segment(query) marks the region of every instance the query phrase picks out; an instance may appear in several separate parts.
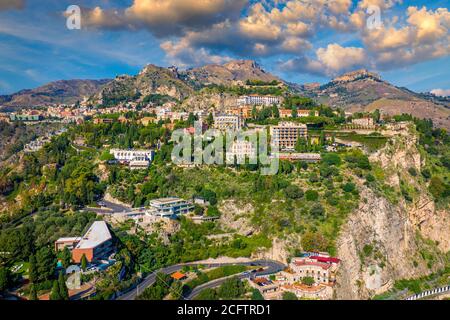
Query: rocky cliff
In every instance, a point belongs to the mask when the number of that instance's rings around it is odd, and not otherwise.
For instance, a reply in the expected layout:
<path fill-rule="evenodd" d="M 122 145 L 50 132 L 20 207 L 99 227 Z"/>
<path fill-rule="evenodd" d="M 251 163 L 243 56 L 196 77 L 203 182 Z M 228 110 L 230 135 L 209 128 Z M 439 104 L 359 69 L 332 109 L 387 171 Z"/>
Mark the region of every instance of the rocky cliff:
<path fill-rule="evenodd" d="M 343 260 L 338 277 L 338 284 L 336 295 L 338 299 L 366 299 L 389 289 L 396 280 L 419 277 L 440 269 L 444 264 L 443 254 L 449 250 L 450 233 L 449 212 L 445 210 L 436 210 L 433 199 L 428 194 L 426 185 L 422 179 L 408 174 L 408 169 L 415 168 L 419 173 L 425 162 L 418 149 L 414 127 L 394 137 L 385 148 L 371 156 L 371 162 L 378 162 L 385 176 L 386 189 L 393 190 L 397 195 L 402 194 L 400 190 L 406 186 L 413 190 L 411 202 L 399 196 L 397 201 L 393 201 L 379 190 L 373 190 L 360 182 L 361 202 L 358 209 L 353 212 L 342 229 L 338 241 L 338 255 Z"/>

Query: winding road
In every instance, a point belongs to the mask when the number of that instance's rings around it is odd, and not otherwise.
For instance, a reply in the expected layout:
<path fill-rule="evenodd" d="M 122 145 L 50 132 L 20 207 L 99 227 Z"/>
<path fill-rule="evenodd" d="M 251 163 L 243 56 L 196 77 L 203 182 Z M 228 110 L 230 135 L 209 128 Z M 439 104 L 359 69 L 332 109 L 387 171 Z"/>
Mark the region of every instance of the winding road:
<path fill-rule="evenodd" d="M 118 297 L 117 300 L 133 300 L 148 287 L 154 284 L 158 273 L 171 274 L 181 270 L 185 266 L 191 266 L 195 267 L 202 266 L 206 268 L 216 268 L 229 265 L 236 265 L 253 266 L 263 268 L 265 269 L 261 271 L 252 273 L 243 273 L 236 275 L 239 279 L 249 278 L 250 276 L 255 277 L 263 276 L 273 274 L 284 270 L 286 266 L 279 262 L 271 260 L 257 260 L 255 261 L 238 263 L 212 263 L 208 264 L 202 263 L 189 263 L 170 266 L 156 271 L 147 276 L 146 278 L 136 286 L 132 288 Z M 202 291 L 208 288 L 213 288 L 222 284 L 228 277 L 225 278 L 217 279 L 199 286 L 195 288 L 188 296 L 184 297 L 186 300 L 190 300 L 197 296 Z"/>

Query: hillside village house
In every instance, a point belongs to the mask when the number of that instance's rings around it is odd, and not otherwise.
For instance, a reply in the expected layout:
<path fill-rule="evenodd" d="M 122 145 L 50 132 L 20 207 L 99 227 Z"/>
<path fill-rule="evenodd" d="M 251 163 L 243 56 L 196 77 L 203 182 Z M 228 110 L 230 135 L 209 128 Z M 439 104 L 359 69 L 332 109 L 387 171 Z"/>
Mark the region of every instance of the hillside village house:
<path fill-rule="evenodd" d="M 352 119 L 352 124 L 365 127 L 370 127 L 374 126 L 374 122 L 373 118 L 369 117 L 365 117 L 365 118 L 356 119 Z"/>

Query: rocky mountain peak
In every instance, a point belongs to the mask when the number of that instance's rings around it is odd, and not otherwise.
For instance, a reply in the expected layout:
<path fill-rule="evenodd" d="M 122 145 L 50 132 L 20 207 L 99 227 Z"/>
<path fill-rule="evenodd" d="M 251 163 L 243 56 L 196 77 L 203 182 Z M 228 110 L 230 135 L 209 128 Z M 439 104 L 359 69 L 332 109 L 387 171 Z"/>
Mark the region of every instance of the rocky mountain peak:
<path fill-rule="evenodd" d="M 382 81 L 381 76 L 373 72 L 371 72 L 366 69 L 361 69 L 359 70 L 358 70 L 346 73 L 332 80 L 333 83 L 346 82 L 350 82 L 366 78 L 371 78 L 375 80 Z"/>

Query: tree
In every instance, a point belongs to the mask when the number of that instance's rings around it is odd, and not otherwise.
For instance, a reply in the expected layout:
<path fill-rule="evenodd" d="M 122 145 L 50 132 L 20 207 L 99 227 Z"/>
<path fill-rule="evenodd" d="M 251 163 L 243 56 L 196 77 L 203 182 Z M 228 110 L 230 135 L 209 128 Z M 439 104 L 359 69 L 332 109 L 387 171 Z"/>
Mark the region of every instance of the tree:
<path fill-rule="evenodd" d="M 342 161 L 339 155 L 334 153 L 328 153 L 322 156 L 322 163 L 323 163 L 329 166 L 333 165 L 338 166 L 340 165 Z"/>
<path fill-rule="evenodd" d="M 10 283 L 10 277 L 9 270 L 4 266 L 0 266 L 0 292 L 1 292 L 5 291 L 8 287 Z"/>
<path fill-rule="evenodd" d="M 209 127 L 213 125 L 214 121 L 214 118 L 212 113 L 209 113 L 208 118 L 207 116 L 206 123 L 207 123 Z"/>
<path fill-rule="evenodd" d="M 83 271 L 86 271 L 88 263 L 87 259 L 85 255 L 86 254 L 83 254 L 81 260 L 81 267 Z"/>
<path fill-rule="evenodd" d="M 275 105 L 273 105 L 272 108 L 272 114 L 273 118 L 277 118 L 277 120 L 280 116 L 279 110 L 277 106 Z"/>
<path fill-rule="evenodd" d="M 302 236 L 301 243 L 304 250 L 313 252 L 316 251 L 326 251 L 328 247 L 328 242 L 322 235 L 318 233 L 314 233 L 309 231 Z"/>
<path fill-rule="evenodd" d="M 262 294 L 261 294 L 259 290 L 255 289 L 252 290 L 252 295 L 251 300 L 264 300 L 264 298 Z"/>
<path fill-rule="evenodd" d="M 64 268 L 68 268 L 70 265 L 72 261 L 72 255 L 68 247 L 65 247 L 61 255 L 62 264 Z"/>
<path fill-rule="evenodd" d="M 227 280 L 218 288 L 218 294 L 220 298 L 227 299 L 229 299 L 227 300 L 239 298 L 245 291 L 244 285 L 241 281 L 241 280 L 235 277 L 232 278 Z"/>
<path fill-rule="evenodd" d="M 29 300 L 39 300 L 38 297 L 36 288 L 35 284 L 32 283 L 30 286 L 30 291 Z"/>
<path fill-rule="evenodd" d="M 63 273 L 60 271 L 59 273 L 58 280 L 59 294 L 62 300 L 69 300 L 69 295 L 68 290 Z"/>
<path fill-rule="evenodd" d="M 282 299 L 285 300 L 298 300 L 297 296 L 293 293 L 288 291 L 285 291 L 282 296 Z"/>
<path fill-rule="evenodd" d="M 53 285 L 50 296 L 50 300 L 62 300 L 60 293 L 59 285 L 57 280 L 55 280 L 54 282 L 53 280 Z"/>
<path fill-rule="evenodd" d="M 32 254 L 31 253 L 29 260 L 29 267 L 28 271 L 29 277 L 30 282 L 34 283 L 37 281 L 38 277 L 37 269 L 36 268 L 36 259 L 34 255 Z"/>
<path fill-rule="evenodd" d="M 292 110 L 292 118 L 297 118 L 298 116 L 297 108 L 295 106 Z"/>
<path fill-rule="evenodd" d="M 303 277 L 301 280 L 302 284 L 309 286 L 310 286 L 314 285 L 315 281 L 313 277 L 312 277 L 306 276 L 308 277 Z"/>
<path fill-rule="evenodd" d="M 44 281 L 48 280 L 53 276 L 56 264 L 56 258 L 53 251 L 50 247 L 43 247 L 37 251 L 36 255 L 36 259 L 37 281 Z"/>

